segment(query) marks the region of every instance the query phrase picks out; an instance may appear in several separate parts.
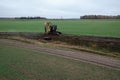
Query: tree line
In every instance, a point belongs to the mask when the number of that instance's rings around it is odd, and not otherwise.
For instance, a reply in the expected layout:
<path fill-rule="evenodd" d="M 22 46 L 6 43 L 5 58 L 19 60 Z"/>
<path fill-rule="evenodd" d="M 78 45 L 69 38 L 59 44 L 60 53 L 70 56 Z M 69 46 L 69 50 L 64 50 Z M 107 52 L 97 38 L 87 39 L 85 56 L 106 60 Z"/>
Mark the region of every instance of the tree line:
<path fill-rule="evenodd" d="M 15 19 L 48 19 L 45 17 L 15 17 Z"/>
<path fill-rule="evenodd" d="M 111 16 L 101 15 L 83 15 L 85 16 L 81 16 L 80 19 L 120 19 L 120 15 L 115 16 Z"/>

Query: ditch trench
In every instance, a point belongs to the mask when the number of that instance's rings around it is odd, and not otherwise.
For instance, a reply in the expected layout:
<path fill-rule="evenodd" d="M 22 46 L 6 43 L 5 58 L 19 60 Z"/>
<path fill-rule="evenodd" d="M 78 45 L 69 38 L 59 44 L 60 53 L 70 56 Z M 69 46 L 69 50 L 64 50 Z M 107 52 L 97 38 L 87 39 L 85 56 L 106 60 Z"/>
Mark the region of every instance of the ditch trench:
<path fill-rule="evenodd" d="M 24 37 L 29 39 L 33 39 L 37 40 L 42 39 L 44 38 L 44 34 L 40 33 L 21 33 L 11 32 L 13 33 L 5 32 L 1 32 L 0 35 L 1 39 L 0 40 L 0 45 L 4 45 L 20 47 L 27 48 L 38 52 L 43 51 L 48 52 L 50 54 L 54 55 L 58 55 L 68 58 L 81 61 L 84 62 L 85 62 L 98 65 L 112 68 L 120 70 L 120 60 L 118 59 L 117 59 L 110 57 L 94 54 L 88 52 L 76 51 L 69 51 L 57 49 L 48 48 L 44 47 L 40 47 L 40 46 L 34 44 L 26 43 L 14 40 L 4 39 L 2 38 L 13 36 L 17 36 Z M 120 44 L 120 39 L 118 38 L 109 38 L 97 37 L 81 36 L 77 36 L 66 35 L 62 35 L 58 36 L 49 36 L 51 37 L 53 41 L 57 41 L 55 40 L 66 42 L 70 44 L 77 45 L 84 45 L 89 46 L 94 43 L 95 44 L 96 44 L 95 48 L 97 46 L 101 48 L 105 47 L 107 48 L 105 49 L 109 49 L 114 48 L 116 49 L 112 49 L 112 51 L 116 51 L 119 52 Z M 111 47 L 109 48 L 108 48 L 107 47 Z"/>

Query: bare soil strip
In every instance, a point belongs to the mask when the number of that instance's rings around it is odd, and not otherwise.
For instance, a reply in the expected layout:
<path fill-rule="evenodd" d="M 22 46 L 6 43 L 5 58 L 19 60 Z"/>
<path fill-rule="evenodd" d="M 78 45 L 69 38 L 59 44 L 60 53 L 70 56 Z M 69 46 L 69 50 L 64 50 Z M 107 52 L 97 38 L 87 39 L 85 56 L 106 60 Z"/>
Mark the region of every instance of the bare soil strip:
<path fill-rule="evenodd" d="M 5 45 L 19 47 L 27 48 L 35 51 L 40 52 L 42 51 L 47 52 L 51 54 L 58 55 L 73 59 L 81 61 L 90 63 L 99 65 L 107 67 L 110 67 L 115 69 L 120 70 L 120 60 L 109 57 L 99 55 L 85 52 L 77 51 L 69 51 L 57 49 L 48 48 L 39 46 L 40 45 L 26 43 L 13 40 L 4 39 L 0 39 L 0 45 Z"/>

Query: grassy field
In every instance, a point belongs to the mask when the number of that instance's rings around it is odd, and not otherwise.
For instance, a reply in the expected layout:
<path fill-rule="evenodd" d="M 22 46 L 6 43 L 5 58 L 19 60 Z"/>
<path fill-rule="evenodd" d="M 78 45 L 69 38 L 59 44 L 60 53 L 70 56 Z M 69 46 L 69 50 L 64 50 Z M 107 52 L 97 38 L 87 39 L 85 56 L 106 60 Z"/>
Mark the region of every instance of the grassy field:
<path fill-rule="evenodd" d="M 1 45 L 0 46 L 0 80 L 120 80 L 120 71 L 115 70 L 107 68 L 94 65 L 77 61 L 69 59 L 64 58 L 59 56 L 51 55 L 50 55 L 45 52 L 35 52 L 31 50 L 27 49 L 12 47 Z"/>
<path fill-rule="evenodd" d="M 116 37 L 120 38 L 120 21 L 118 20 L 55 20 L 57 21 L 53 20 L 47 20 L 48 21 L 50 21 L 59 26 L 59 31 L 60 31 L 65 34 L 81 35 L 97 36 L 110 37 Z M 46 20 L 5 20 L 0 20 L 0 32 L 42 32 L 42 33 L 44 32 L 44 28 L 43 23 L 46 22 Z"/>

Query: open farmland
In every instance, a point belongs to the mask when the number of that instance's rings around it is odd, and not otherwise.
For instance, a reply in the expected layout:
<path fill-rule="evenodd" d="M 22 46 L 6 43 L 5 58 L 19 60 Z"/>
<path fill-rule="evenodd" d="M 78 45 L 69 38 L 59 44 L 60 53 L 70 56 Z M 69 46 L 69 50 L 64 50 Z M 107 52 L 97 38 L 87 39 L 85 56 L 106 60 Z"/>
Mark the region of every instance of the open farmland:
<path fill-rule="evenodd" d="M 59 31 L 60 31 L 65 34 L 81 35 L 88 36 L 95 36 L 110 37 L 115 37 L 120 38 L 120 21 L 118 20 L 0 20 L 0 32 L 42 32 L 42 33 L 44 32 L 44 28 L 43 23 L 47 21 L 50 21 L 59 26 Z"/>

